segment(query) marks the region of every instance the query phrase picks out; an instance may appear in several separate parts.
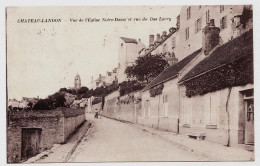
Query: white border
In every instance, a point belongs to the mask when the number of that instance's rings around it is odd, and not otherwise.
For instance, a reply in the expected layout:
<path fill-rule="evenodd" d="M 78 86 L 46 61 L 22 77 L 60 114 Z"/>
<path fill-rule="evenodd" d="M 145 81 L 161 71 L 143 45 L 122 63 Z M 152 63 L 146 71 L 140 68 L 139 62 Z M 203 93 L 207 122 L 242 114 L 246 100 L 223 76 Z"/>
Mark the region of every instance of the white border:
<path fill-rule="evenodd" d="M 198 162 L 165 162 L 161 163 L 157 162 L 148 162 L 144 163 L 140 162 L 112 163 L 78 163 L 75 165 L 171 165 L 175 164 L 180 165 L 229 165 L 233 164 L 238 165 L 260 165 L 259 158 L 259 131 L 259 127 L 260 125 L 258 119 L 260 119 L 260 109 L 259 105 L 256 101 L 260 101 L 259 98 L 259 74 L 260 42 L 259 44 L 260 38 L 258 28 L 260 19 L 257 17 L 260 17 L 260 1 L 254 0 L 235 0 L 209 0 L 187 0 L 183 1 L 177 0 L 173 1 L 169 0 L 0 0 L 0 103 L 0 109 L 1 113 L 0 120 L 0 134 L 1 132 L 0 141 L 0 165 L 7 165 L 6 162 L 6 111 L 5 113 L 6 105 L 6 66 L 5 23 L 5 8 L 8 6 L 140 6 L 169 5 L 201 5 L 205 4 L 210 5 L 218 5 L 222 4 L 226 5 L 231 4 L 237 5 L 244 4 L 253 4 L 254 22 L 254 56 L 255 70 L 254 68 L 255 76 L 255 118 L 255 138 L 256 142 L 255 151 L 255 162 L 202 162 L 204 163 Z M 52 165 L 69 165 L 73 163 L 58 164 L 50 163 Z M 32 164 L 35 165 L 41 165 L 39 164 Z M 15 165 L 13 164 L 7 164 L 10 165 Z M 26 165 L 24 164 L 18 164 L 21 165 Z"/>

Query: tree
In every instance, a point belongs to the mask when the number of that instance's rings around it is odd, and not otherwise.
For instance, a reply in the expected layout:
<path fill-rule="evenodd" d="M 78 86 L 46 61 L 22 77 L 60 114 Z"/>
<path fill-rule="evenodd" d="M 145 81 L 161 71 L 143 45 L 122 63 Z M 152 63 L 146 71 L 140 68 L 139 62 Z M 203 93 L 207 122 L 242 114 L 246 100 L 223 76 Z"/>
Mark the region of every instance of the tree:
<path fill-rule="evenodd" d="M 60 92 L 56 92 L 56 93 L 48 97 L 49 98 L 39 100 L 34 106 L 33 109 L 36 110 L 51 110 L 55 109 L 59 107 L 65 107 L 66 100 L 64 96 L 64 93 Z"/>
<path fill-rule="evenodd" d="M 140 82 L 148 83 L 161 73 L 161 72 L 169 66 L 168 62 L 160 55 L 153 55 L 149 54 L 147 55 L 138 57 L 138 58 L 135 62 L 135 64 L 126 68 L 125 73 L 126 73 L 128 78 L 134 78 Z"/>
<path fill-rule="evenodd" d="M 87 87 L 83 86 L 76 92 L 79 94 L 85 94 L 89 89 Z"/>

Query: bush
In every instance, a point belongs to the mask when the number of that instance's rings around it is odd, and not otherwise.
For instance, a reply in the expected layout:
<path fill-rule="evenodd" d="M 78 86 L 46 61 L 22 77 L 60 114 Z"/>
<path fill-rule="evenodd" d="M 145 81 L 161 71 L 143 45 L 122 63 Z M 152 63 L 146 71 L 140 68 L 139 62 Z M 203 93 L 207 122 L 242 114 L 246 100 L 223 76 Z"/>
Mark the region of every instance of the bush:
<path fill-rule="evenodd" d="M 34 106 L 33 109 L 36 110 L 51 110 L 55 109 L 59 107 L 65 107 L 66 100 L 64 96 L 64 93 L 58 92 L 54 94 L 45 99 L 42 99 L 37 102 Z"/>
<path fill-rule="evenodd" d="M 143 89 L 145 86 L 137 81 L 135 80 L 131 81 L 125 81 L 119 84 L 119 88 L 120 96 L 122 96 L 129 93 Z"/>

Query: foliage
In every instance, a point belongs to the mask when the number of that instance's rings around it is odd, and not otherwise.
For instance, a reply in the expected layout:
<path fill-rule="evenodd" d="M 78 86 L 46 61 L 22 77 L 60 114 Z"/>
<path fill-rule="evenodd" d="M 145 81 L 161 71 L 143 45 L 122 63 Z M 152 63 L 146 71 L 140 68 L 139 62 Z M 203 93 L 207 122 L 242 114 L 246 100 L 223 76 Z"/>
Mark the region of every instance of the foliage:
<path fill-rule="evenodd" d="M 125 81 L 119 84 L 119 88 L 120 96 L 122 96 L 129 93 L 139 90 L 143 89 L 144 87 L 144 85 L 135 80 L 131 81 Z"/>
<path fill-rule="evenodd" d="M 42 99 L 37 102 L 34 106 L 33 109 L 36 110 L 51 110 L 55 109 L 59 107 L 64 107 L 65 105 L 66 100 L 64 96 L 64 93 L 58 92 L 54 94 L 45 99 Z"/>
<path fill-rule="evenodd" d="M 79 89 L 78 88 L 77 94 L 85 94 L 89 89 L 87 87 L 83 86 Z"/>
<path fill-rule="evenodd" d="M 92 101 L 92 105 L 94 105 L 100 103 L 102 101 L 102 97 L 97 97 Z"/>
<path fill-rule="evenodd" d="M 158 95 L 162 94 L 162 91 L 164 87 L 164 84 L 159 84 L 161 85 L 156 86 L 152 88 L 151 88 L 149 92 L 150 92 L 150 97 L 154 97 Z"/>
<path fill-rule="evenodd" d="M 61 88 L 59 91 L 60 92 L 64 92 L 69 93 L 73 95 L 77 95 L 77 91 L 74 89 Z"/>
<path fill-rule="evenodd" d="M 125 73 L 126 73 L 128 78 L 134 78 L 140 82 L 144 82 L 148 83 L 161 73 L 161 72 L 169 66 L 168 62 L 160 55 L 153 55 L 149 54 L 147 55 L 138 57 L 138 58 L 135 62 L 135 64 L 126 68 Z"/>
<path fill-rule="evenodd" d="M 114 83 L 105 87 L 101 86 L 103 87 L 99 87 L 92 91 L 94 92 L 90 93 L 93 95 L 91 96 L 105 96 L 110 93 L 118 89 L 118 86 L 116 82 L 112 82 Z"/>
<path fill-rule="evenodd" d="M 188 81 L 184 82 L 184 84 L 186 88 L 186 95 L 187 97 L 191 97 L 197 95 L 201 95 L 223 89 L 228 87 L 239 86 L 243 86 L 253 82 L 253 57 L 245 57 L 228 64 L 195 78 Z"/>
<path fill-rule="evenodd" d="M 240 21 L 243 26 L 244 29 L 246 27 L 246 23 L 251 19 L 252 19 L 253 15 L 253 11 L 249 8 L 248 7 L 244 7 L 243 10 Z"/>

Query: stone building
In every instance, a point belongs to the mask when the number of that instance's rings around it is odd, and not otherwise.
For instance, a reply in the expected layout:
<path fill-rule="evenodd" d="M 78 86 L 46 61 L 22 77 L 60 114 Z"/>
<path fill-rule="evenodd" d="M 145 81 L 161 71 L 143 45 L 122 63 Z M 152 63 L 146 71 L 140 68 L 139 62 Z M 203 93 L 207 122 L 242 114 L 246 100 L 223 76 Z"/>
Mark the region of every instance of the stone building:
<path fill-rule="evenodd" d="M 196 6 L 183 6 L 177 19 L 176 27 L 170 27 L 168 34 L 167 31 L 163 31 L 162 34 L 159 33 L 155 35 L 149 35 L 149 47 L 145 49 L 145 54 L 157 54 L 164 55 L 169 64 L 172 65 L 188 56 L 203 46 L 203 41 L 202 37 L 203 33 L 202 29 L 208 24 L 209 24 L 211 19 L 214 20 L 214 25 L 220 28 L 219 41 L 223 44 L 231 40 L 241 33 L 240 28 L 234 28 L 234 22 L 236 27 L 240 25 L 239 21 L 243 10 L 243 5 L 198 5 Z"/>
<path fill-rule="evenodd" d="M 132 65 L 135 61 L 139 55 L 140 51 L 144 49 L 142 48 L 145 48 L 145 45 L 140 41 L 142 40 L 131 39 L 133 38 L 120 37 L 119 41 L 119 45 L 118 64 L 117 71 L 118 79 L 118 83 L 120 83 L 128 80 L 126 75 L 125 72 L 125 71 L 127 67 Z"/>
<path fill-rule="evenodd" d="M 41 152 L 51 148 L 55 144 L 64 143 L 70 135 L 79 125 L 85 121 L 85 113 L 84 109 L 59 108 L 55 110 L 38 110 L 14 112 L 9 112 L 9 119 L 7 129 L 7 163 L 15 163 L 27 160 L 27 159 L 36 155 Z"/>
<path fill-rule="evenodd" d="M 254 140 L 253 119 L 253 52 L 252 11 L 251 6 L 184 6 L 178 19 L 176 30 L 178 30 L 167 39 L 155 46 L 148 51 L 155 52 L 165 45 L 167 40 L 176 35 L 176 56 L 179 62 L 168 68 L 160 74 L 142 90 L 142 114 L 138 118 L 138 123 L 149 126 L 184 134 L 199 135 L 210 141 L 216 142 L 221 144 L 234 146 L 246 144 L 253 144 Z M 194 26 L 197 22 L 201 27 Z"/>
<path fill-rule="evenodd" d="M 102 76 L 100 73 L 99 76 L 97 79 L 93 80 L 93 75 L 91 78 L 90 89 L 95 89 L 99 87 L 103 87 L 102 86 L 104 87 L 110 85 L 114 82 L 118 82 L 117 68 L 115 68 L 111 71 L 107 71 L 105 76 Z"/>

